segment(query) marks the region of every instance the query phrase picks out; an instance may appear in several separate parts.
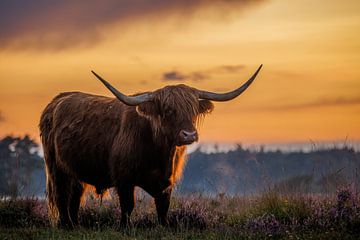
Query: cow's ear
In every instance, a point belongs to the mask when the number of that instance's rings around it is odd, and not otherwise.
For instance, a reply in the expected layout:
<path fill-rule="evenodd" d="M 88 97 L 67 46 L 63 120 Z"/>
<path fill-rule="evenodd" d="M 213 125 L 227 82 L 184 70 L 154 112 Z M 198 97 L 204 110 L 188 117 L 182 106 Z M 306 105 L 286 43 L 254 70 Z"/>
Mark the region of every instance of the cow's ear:
<path fill-rule="evenodd" d="M 160 115 L 159 114 L 156 107 L 155 103 L 151 101 L 146 101 L 148 102 L 144 102 L 138 105 L 136 108 L 137 113 L 141 116 L 148 117 L 154 117 L 158 115 Z"/>
<path fill-rule="evenodd" d="M 199 113 L 202 114 L 208 114 L 212 112 L 214 108 L 214 107 L 213 103 L 209 100 L 199 100 Z"/>

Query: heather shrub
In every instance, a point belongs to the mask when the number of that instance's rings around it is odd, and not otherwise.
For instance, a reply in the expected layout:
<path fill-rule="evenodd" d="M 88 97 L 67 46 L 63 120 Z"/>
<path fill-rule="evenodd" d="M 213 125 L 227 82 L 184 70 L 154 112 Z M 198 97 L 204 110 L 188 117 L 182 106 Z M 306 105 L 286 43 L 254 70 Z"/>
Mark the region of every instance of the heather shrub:
<path fill-rule="evenodd" d="M 151 238 L 155 236 L 161 237 L 163 233 L 169 232 L 178 236 L 186 233 L 207 234 L 214 233 L 213 240 L 223 233 L 227 236 L 248 236 L 255 239 L 272 237 L 279 238 L 289 238 L 294 236 L 307 236 L 315 234 L 334 234 L 341 237 L 343 233 L 352 236 L 359 236 L 360 222 L 360 205 L 359 196 L 351 187 L 338 190 L 337 195 L 330 196 L 318 195 L 284 195 L 269 191 L 258 197 L 245 197 L 215 196 L 209 197 L 198 195 L 175 197 L 169 212 L 169 226 L 165 228 L 158 225 L 153 199 L 138 199 L 137 206 L 132 216 L 132 226 L 124 231 L 118 228 L 121 214 L 118 202 L 111 199 L 105 201 L 101 204 L 97 201 L 89 201 L 80 210 L 79 214 L 80 226 L 79 231 L 118 231 L 124 234 L 131 234 L 135 236 L 138 231 L 145 234 L 149 233 Z M 0 228 L 24 228 L 49 227 L 45 202 L 35 199 L 19 199 L 15 200 L 0 200 Z"/>
<path fill-rule="evenodd" d="M 214 198 L 210 199 L 205 197 L 201 196 L 196 196 L 178 197 L 175 201 L 175 205 L 169 213 L 169 222 L 171 227 L 187 229 L 197 229 L 202 230 L 213 226 L 218 220 L 218 215 L 215 209 L 219 206 L 218 202 L 214 207 L 212 201 L 216 201 Z"/>
<path fill-rule="evenodd" d="M 291 224 L 295 219 L 298 223 L 302 223 L 311 215 L 311 207 L 307 204 L 308 200 L 304 196 L 296 195 L 282 195 L 277 193 L 273 191 L 269 191 L 260 196 L 252 210 L 250 211 L 251 215 L 249 215 L 255 217 L 267 216 L 271 216 L 283 224 Z"/>
<path fill-rule="evenodd" d="M 265 214 L 263 215 L 258 217 L 252 218 L 247 221 L 245 225 L 245 228 L 251 232 L 251 233 L 269 235 L 267 236 L 272 236 L 281 234 L 282 230 L 282 226 L 281 224 L 273 214 Z"/>
<path fill-rule="evenodd" d="M 118 226 L 120 221 L 120 210 L 116 205 L 109 203 L 99 206 L 93 205 L 80 208 L 79 215 L 79 222 L 81 226 L 86 228 L 95 229 L 114 228 Z"/>
<path fill-rule="evenodd" d="M 190 229 L 204 229 L 211 224 L 209 220 L 211 219 L 208 215 L 209 212 L 206 208 L 207 205 L 199 202 L 200 198 L 195 199 L 190 197 L 188 198 L 180 198 L 175 201 L 177 206 L 170 209 L 168 216 L 169 221 L 169 225 L 171 228 Z M 103 229 L 109 227 L 114 228 L 118 228 L 120 224 L 121 211 L 116 201 L 106 201 L 100 205 L 95 201 L 90 201 L 90 203 L 80 209 L 79 216 L 79 222 L 82 227 L 93 229 Z M 142 199 L 140 204 L 135 209 L 131 218 L 132 226 L 138 228 L 152 228 L 158 225 L 156 214 L 154 210 L 153 201 L 149 199 L 146 201 Z"/>
<path fill-rule="evenodd" d="M 19 227 L 44 226 L 48 226 L 47 214 L 45 202 L 35 199 L 30 198 L 28 199 L 16 199 L 0 200 L 0 226 L 5 227 Z"/>

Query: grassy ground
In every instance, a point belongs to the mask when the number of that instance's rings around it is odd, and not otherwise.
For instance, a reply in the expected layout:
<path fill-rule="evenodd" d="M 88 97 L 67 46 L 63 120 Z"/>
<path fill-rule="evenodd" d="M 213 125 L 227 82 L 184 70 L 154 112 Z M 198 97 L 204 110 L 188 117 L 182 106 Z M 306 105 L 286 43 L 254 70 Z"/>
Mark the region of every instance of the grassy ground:
<path fill-rule="evenodd" d="M 18 229 L 14 228 L 8 229 L 0 229 L 0 239 L 205 239 L 209 240 L 216 239 L 359 239 L 359 235 L 355 235 L 350 233 L 345 233 L 334 231 L 336 230 L 323 232 L 319 231 L 315 232 L 309 232 L 289 233 L 280 236 L 276 236 L 257 234 L 250 235 L 246 233 L 232 232 L 218 232 L 209 230 L 203 231 L 196 231 L 192 230 L 184 231 L 174 231 L 158 227 L 160 228 L 148 229 L 132 229 L 127 231 L 123 230 L 117 231 L 113 229 L 96 230 L 82 229 L 82 228 L 74 231 L 70 231 L 47 228 L 30 228 Z"/>
<path fill-rule="evenodd" d="M 169 215 L 170 226 L 162 227 L 157 224 L 153 203 L 150 199 L 142 198 L 137 200 L 137 206 L 132 217 L 132 226 L 126 229 L 118 229 L 120 211 L 115 201 L 105 201 L 100 205 L 98 200 L 89 201 L 80 211 L 80 227 L 71 231 L 52 228 L 49 225 L 44 201 L 34 199 L 18 200 L 4 200 L 0 202 L 0 239 L 208 239 L 345 239 L 360 239 L 360 201 L 359 196 L 349 188 L 341 190 L 336 196 L 322 196 L 281 195 L 270 191 L 258 197 L 229 197 L 225 196 L 207 197 L 202 196 L 174 197 Z"/>

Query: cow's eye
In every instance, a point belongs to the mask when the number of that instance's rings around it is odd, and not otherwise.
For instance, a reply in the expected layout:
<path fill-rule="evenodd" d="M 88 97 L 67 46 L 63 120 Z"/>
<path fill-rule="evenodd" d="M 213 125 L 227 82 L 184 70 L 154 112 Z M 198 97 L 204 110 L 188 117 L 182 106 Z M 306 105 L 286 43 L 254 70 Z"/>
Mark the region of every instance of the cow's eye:
<path fill-rule="evenodd" d="M 173 115 L 174 111 L 171 109 L 167 109 L 165 112 L 165 116 L 169 116 Z"/>

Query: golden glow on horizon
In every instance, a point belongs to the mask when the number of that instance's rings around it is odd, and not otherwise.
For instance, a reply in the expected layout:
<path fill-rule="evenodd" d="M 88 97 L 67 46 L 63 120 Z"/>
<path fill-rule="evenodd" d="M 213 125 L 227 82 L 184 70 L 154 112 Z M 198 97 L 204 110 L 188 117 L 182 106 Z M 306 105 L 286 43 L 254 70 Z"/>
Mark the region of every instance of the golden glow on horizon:
<path fill-rule="evenodd" d="M 104 39 L 96 44 L 58 50 L 45 50 L 33 49 L 15 50 L 10 48 L 0 51 L 0 111 L 6 121 L 0 122 L 0 135 L 29 133 L 38 139 L 38 121 L 42 110 L 56 93 L 74 90 L 112 96 L 89 72 L 92 68 L 124 92 L 131 93 L 156 89 L 169 84 L 183 83 L 208 90 L 224 91 L 232 89 L 245 81 L 256 69 L 259 64 L 264 64 L 264 68 L 251 88 L 236 100 L 226 103 L 215 103 L 214 113 L 206 118 L 200 132 L 200 141 L 216 141 L 253 143 L 322 140 L 360 139 L 360 1 L 355 0 L 343 2 L 337 1 L 287 1 L 275 0 L 265 2 L 243 13 L 224 20 L 207 20 L 205 12 L 181 25 L 178 18 L 154 19 L 150 25 L 148 19 L 133 19 L 125 24 L 116 24 L 103 29 Z M 201 72 L 209 78 L 197 81 L 162 81 L 162 73 L 174 70 L 189 75 L 194 72 Z M 219 66 L 232 66 L 245 65 L 240 71 L 220 71 Z"/>

